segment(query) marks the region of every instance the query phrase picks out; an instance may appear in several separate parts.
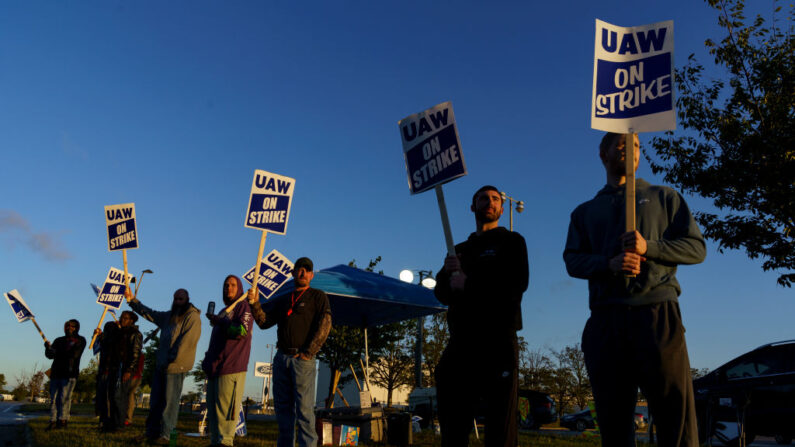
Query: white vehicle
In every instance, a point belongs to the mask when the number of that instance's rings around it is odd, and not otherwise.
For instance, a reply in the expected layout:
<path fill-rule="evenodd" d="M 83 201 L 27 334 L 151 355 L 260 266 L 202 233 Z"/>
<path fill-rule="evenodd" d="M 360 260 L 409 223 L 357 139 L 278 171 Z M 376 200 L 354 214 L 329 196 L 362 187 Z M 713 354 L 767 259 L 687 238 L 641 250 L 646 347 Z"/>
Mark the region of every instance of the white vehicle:
<path fill-rule="evenodd" d="M 12 395 L 10 394 L 0 394 L 0 401 L 12 401 L 14 400 Z"/>

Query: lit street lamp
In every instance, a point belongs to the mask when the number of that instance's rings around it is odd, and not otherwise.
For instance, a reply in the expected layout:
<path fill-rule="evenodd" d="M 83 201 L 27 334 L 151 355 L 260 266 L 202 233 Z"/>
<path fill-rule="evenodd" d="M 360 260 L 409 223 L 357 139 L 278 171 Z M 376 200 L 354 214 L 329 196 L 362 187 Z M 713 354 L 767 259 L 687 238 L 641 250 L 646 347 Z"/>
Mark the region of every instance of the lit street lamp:
<path fill-rule="evenodd" d="M 520 200 L 515 199 L 509 196 L 503 191 L 501 195 L 504 204 L 505 200 L 509 201 L 509 211 L 510 231 L 513 231 L 513 218 L 512 214 L 513 210 L 513 204 L 516 203 L 516 209 L 517 213 L 521 213 L 524 209 L 524 202 Z"/>
<path fill-rule="evenodd" d="M 417 330 L 415 348 L 415 386 L 422 389 L 422 360 L 423 326 L 424 318 L 420 316 L 417 320 Z M 430 270 L 417 270 L 419 277 L 419 283 L 423 286 L 429 289 L 433 289 L 436 285 L 436 281 L 433 277 L 433 272 Z M 402 282 L 413 283 L 414 279 L 414 275 L 411 270 L 405 269 L 400 272 L 399 277 Z"/>

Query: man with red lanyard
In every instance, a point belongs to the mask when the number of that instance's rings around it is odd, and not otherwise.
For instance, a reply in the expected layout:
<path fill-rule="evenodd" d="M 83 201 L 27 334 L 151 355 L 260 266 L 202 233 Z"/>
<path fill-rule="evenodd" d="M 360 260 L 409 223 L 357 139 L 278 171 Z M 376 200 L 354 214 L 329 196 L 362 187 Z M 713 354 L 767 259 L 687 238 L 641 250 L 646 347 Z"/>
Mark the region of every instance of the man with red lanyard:
<path fill-rule="evenodd" d="M 293 447 L 295 439 L 295 427 L 298 422 L 298 446 L 315 446 L 318 438 L 315 429 L 314 405 L 315 401 L 315 383 L 316 371 L 314 358 L 325 341 L 331 328 L 331 311 L 327 295 L 322 291 L 308 287 L 314 276 L 312 260 L 303 256 L 296 261 L 292 274 L 295 288 L 290 297 L 274 304 L 274 308 L 266 314 L 260 305 L 256 288 L 252 288 L 249 292 L 248 298 L 254 320 L 260 328 L 265 330 L 277 324 L 277 352 L 273 360 L 273 396 L 279 430 L 277 447 Z"/>

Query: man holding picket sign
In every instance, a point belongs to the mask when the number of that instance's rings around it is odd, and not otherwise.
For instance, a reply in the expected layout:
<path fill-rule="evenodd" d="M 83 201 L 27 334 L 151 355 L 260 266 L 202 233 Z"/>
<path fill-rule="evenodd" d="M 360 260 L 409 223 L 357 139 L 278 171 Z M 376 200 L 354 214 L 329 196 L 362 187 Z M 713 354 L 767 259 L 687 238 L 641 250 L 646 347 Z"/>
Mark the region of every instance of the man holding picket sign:
<path fill-rule="evenodd" d="M 521 235 L 499 226 L 499 219 L 503 212 L 503 201 L 499 189 L 487 184 L 474 193 L 470 209 L 475 215 L 476 231 L 465 241 L 455 246 L 455 254 L 448 255 L 436 278 L 437 282 L 434 292 L 439 301 L 448 306 L 448 320 L 450 339 L 437 366 L 436 376 L 439 417 L 443 447 L 467 446 L 477 409 L 482 401 L 486 409 L 486 446 L 516 447 L 518 440 L 517 414 L 518 398 L 518 341 L 516 332 L 522 328 L 521 303 L 522 295 L 528 286 L 529 272 L 525 240 Z M 473 351 L 485 355 L 484 359 L 472 362 Z M 481 385 L 473 390 L 468 384 L 474 382 Z"/>
<path fill-rule="evenodd" d="M 592 127 L 607 131 L 599 146 L 599 156 L 605 169 L 607 183 L 594 198 L 578 206 L 572 213 L 563 257 L 570 276 L 588 280 L 590 316 L 582 333 L 582 348 L 593 392 L 603 447 L 635 446 L 633 415 L 639 386 L 648 401 L 651 414 L 656 423 L 659 446 L 699 446 L 691 374 L 678 298 L 681 288 L 675 276 L 677 265 L 701 263 L 706 255 L 704 239 L 683 198 L 674 190 L 635 178 L 640 156 L 640 145 L 635 131 L 656 131 L 676 128 L 670 85 L 673 77 L 673 22 L 665 22 L 624 29 L 597 20 Z"/>
<path fill-rule="evenodd" d="M 156 324 L 160 331 L 158 347 L 156 354 L 156 367 L 152 377 L 150 411 L 146 421 L 145 438 L 158 445 L 167 445 L 171 432 L 176 426 L 183 383 L 185 377 L 194 365 L 197 344 L 201 334 L 200 311 L 190 303 L 188 291 L 180 288 L 174 294 L 170 311 L 155 311 L 144 305 L 127 288 L 126 295 L 128 303 L 133 310 L 145 319 Z"/>
<path fill-rule="evenodd" d="M 297 439 L 299 447 L 315 446 L 318 438 L 315 427 L 314 407 L 316 370 L 315 365 L 315 357 L 325 342 L 331 328 L 331 312 L 328 298 L 325 292 L 309 287 L 314 276 L 313 263 L 309 258 L 303 257 L 296 261 L 292 272 L 295 288 L 291 295 L 290 299 L 275 303 L 273 309 L 265 313 L 260 304 L 257 288 L 250 289 L 247 295 L 254 319 L 260 328 L 265 330 L 277 324 L 277 353 L 273 360 L 273 396 L 279 430 L 277 447 L 294 447 L 296 438 L 296 421 L 298 426 Z"/>
<path fill-rule="evenodd" d="M 454 246 L 442 188 L 442 184 L 467 174 L 451 102 L 446 102 L 399 121 L 410 191 L 414 194 L 435 189 L 448 253 L 443 269 L 437 275 L 436 298 L 449 306 L 448 317 L 450 340 L 437 367 L 436 377 L 442 445 L 452 447 L 467 446 L 477 406 L 483 400 L 486 405 L 486 445 L 516 447 L 518 440 L 517 424 L 518 374 L 518 343 L 516 333 L 522 326 L 520 302 L 528 284 L 528 265 L 525 241 L 522 236 L 498 226 L 503 210 L 502 196 L 495 187 L 488 185 L 479 189 L 472 198 L 471 211 L 475 214 L 476 231 L 464 242 Z M 471 352 L 486 352 L 489 358 L 482 362 L 471 362 Z M 475 375 L 475 381 L 484 385 L 476 392 L 464 392 Z"/>
<path fill-rule="evenodd" d="M 80 323 L 75 319 L 71 319 L 64 323 L 64 336 L 56 338 L 52 344 L 45 340 L 45 357 L 53 360 L 51 369 L 50 382 L 51 414 L 48 429 L 59 428 L 66 428 L 70 417 L 71 395 L 76 383 L 79 372 L 79 363 L 86 344 L 85 338 L 79 335 Z"/>

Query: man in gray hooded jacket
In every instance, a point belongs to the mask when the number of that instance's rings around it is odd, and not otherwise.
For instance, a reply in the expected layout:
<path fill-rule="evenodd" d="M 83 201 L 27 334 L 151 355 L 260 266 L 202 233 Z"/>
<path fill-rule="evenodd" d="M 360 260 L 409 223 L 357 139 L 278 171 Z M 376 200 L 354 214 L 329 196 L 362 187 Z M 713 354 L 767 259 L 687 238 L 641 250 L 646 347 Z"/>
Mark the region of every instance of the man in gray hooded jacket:
<path fill-rule="evenodd" d="M 197 344 L 201 334 L 200 311 L 190 303 L 187 290 L 179 289 L 174 293 L 171 311 L 155 311 L 142 304 L 137 298 L 132 296 L 128 288 L 127 297 L 128 303 L 133 310 L 147 320 L 156 324 L 160 331 L 159 343 L 156 353 L 156 369 L 153 373 L 150 403 L 150 412 L 147 418 L 145 435 L 149 442 L 159 445 L 168 445 L 170 432 L 176 425 L 183 382 L 185 377 L 194 365 Z"/>
<path fill-rule="evenodd" d="M 607 173 L 607 185 L 592 199 L 578 206 L 572 213 L 565 250 L 563 256 L 570 276 L 588 280 L 591 315 L 583 331 L 582 348 L 593 392 L 603 447 L 635 446 L 633 415 L 639 386 L 648 401 L 650 410 L 656 424 L 660 446 L 698 446 L 697 428 L 690 368 L 678 300 L 681 290 L 675 276 L 677 265 L 701 263 L 706 255 L 705 242 L 683 198 L 675 190 L 662 186 L 654 186 L 641 179 L 636 181 L 636 231 L 625 232 L 625 136 L 609 132 L 602 140 L 599 153 Z M 634 169 L 639 163 L 639 143 L 634 139 Z"/>

